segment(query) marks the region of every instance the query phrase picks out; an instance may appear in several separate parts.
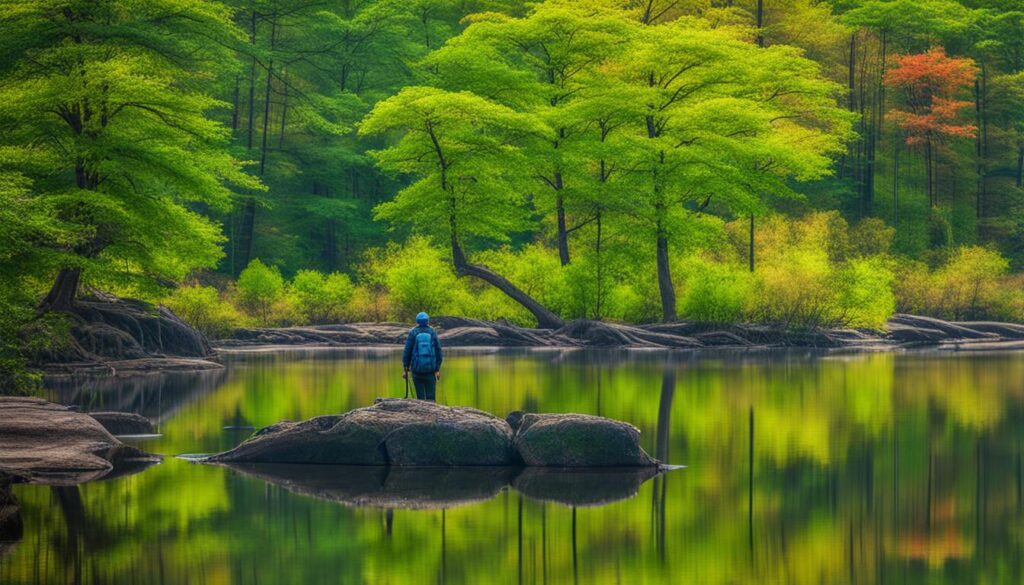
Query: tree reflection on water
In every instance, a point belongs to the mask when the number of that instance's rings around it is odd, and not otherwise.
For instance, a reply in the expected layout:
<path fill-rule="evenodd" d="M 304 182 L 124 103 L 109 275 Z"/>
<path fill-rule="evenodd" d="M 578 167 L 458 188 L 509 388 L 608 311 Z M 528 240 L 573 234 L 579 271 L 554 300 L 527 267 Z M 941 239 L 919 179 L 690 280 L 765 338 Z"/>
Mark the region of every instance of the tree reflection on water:
<path fill-rule="evenodd" d="M 543 470 L 394 470 L 279 466 L 226 469 L 172 459 L 134 475 L 67 488 L 15 485 L 25 533 L 0 561 L 0 583 L 317 583 L 321 582 L 414 583 L 433 580 L 450 583 L 673 583 L 1019 582 L 1022 577 L 1024 501 L 1021 464 L 1024 415 L 1024 355 L 953 356 L 876 354 L 839 357 L 787 354 L 697 356 L 622 352 L 456 353 L 447 361 L 442 400 L 502 414 L 515 410 L 598 413 L 631 422 L 641 428 L 645 448 L 659 458 L 688 468 L 648 479 L 587 471 L 556 475 Z M 223 429 L 243 423 L 257 426 L 356 408 L 400 389 L 392 353 L 325 351 L 269 353 L 231 359 L 219 378 L 164 378 L 145 387 L 61 388 L 80 405 L 122 403 L 160 420 L 163 436 L 142 445 L 160 453 L 211 452 L 231 447 L 247 434 Z"/>

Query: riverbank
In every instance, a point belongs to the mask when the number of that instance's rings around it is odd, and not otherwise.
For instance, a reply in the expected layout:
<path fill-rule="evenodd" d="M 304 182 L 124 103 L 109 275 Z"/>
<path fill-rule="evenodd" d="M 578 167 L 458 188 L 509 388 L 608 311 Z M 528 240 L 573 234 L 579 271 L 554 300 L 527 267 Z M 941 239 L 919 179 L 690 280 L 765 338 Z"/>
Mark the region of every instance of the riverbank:
<path fill-rule="evenodd" d="M 792 330 L 770 325 L 681 322 L 631 325 L 585 320 L 573 321 L 558 329 L 525 328 L 505 323 L 454 317 L 439 317 L 432 320 L 445 347 L 657 349 L 679 351 L 749 351 L 785 348 L 803 348 L 830 351 L 891 351 L 917 349 L 948 351 L 1003 351 L 1024 350 L 1024 324 L 991 322 L 952 322 L 920 316 L 897 314 L 889 320 L 884 331 L 844 328 Z M 244 328 L 233 330 L 229 338 L 208 340 L 165 307 L 154 307 L 141 302 L 108 296 L 98 296 L 78 301 L 69 315 L 71 322 L 71 343 L 62 350 L 39 356 L 34 365 L 49 378 L 94 377 L 122 377 L 161 372 L 203 371 L 223 368 L 217 359 L 220 353 L 281 348 L 356 347 L 394 347 L 403 345 L 410 325 L 401 323 L 353 323 L 277 328 Z"/>
<path fill-rule="evenodd" d="M 1024 325 L 992 322 L 951 322 L 920 316 L 897 314 L 889 321 L 885 331 L 853 329 L 825 329 L 794 331 L 770 326 L 742 324 L 726 325 L 690 322 L 641 325 L 626 325 L 584 320 L 574 321 L 559 329 L 532 329 L 501 323 L 454 317 L 432 319 L 443 345 L 450 347 L 599 348 L 619 348 L 688 350 L 800 348 L 871 351 L 928 348 L 956 351 L 984 351 L 1024 349 Z M 244 350 L 276 346 L 297 347 L 345 347 L 402 345 L 410 326 L 396 323 L 353 323 L 301 327 L 237 329 L 229 339 L 211 340 L 211 346 L 220 351 Z"/>

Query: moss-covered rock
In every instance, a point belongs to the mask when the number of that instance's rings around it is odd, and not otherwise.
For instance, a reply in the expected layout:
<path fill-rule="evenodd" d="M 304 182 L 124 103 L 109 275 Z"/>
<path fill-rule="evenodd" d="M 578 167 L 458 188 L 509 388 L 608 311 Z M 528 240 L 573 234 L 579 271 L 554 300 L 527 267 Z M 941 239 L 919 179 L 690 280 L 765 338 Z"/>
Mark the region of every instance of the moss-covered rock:
<path fill-rule="evenodd" d="M 512 431 L 504 421 L 496 418 L 486 419 L 481 418 L 456 422 L 448 421 L 434 423 L 424 422 L 408 425 L 394 431 L 385 438 L 385 447 L 391 464 L 405 466 L 506 466 L 514 462 L 511 446 Z"/>
<path fill-rule="evenodd" d="M 511 430 L 503 420 L 478 410 L 462 407 L 448 407 L 425 401 L 393 399 L 378 399 L 373 406 L 354 410 L 341 416 L 323 416 L 298 423 L 284 422 L 262 429 L 234 449 L 210 458 L 215 462 L 259 462 L 364 465 L 505 465 L 513 461 L 510 452 Z"/>
<path fill-rule="evenodd" d="M 516 428 L 513 447 L 525 465 L 548 467 L 620 467 L 655 466 L 659 463 L 649 456 L 640 446 L 640 433 L 636 427 L 623 422 L 596 416 L 577 414 L 533 414 L 511 413 L 508 418 L 510 424 Z"/>

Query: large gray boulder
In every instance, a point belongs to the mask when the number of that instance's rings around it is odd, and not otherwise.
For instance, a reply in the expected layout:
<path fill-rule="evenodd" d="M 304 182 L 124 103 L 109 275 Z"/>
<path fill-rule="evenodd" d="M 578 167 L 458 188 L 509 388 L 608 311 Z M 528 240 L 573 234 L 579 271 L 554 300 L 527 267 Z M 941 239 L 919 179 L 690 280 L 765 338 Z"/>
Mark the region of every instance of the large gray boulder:
<path fill-rule="evenodd" d="M 132 467 L 157 461 L 158 457 L 120 442 L 97 421 L 86 414 L 70 411 L 66 407 L 35 398 L 0 397 L 0 474 L 5 474 L 33 482 L 55 485 L 71 485 L 108 476 L 118 466 Z"/>
<path fill-rule="evenodd" d="M 429 466 L 438 465 L 508 465 L 514 461 L 511 446 L 512 431 L 504 421 L 494 416 L 472 408 L 443 406 L 427 401 L 392 399 L 378 399 L 373 406 L 358 409 L 342 415 L 317 417 L 300 423 L 284 422 L 262 429 L 234 449 L 210 458 L 213 462 L 313 463 L 320 464 Z"/>
<path fill-rule="evenodd" d="M 647 454 L 640 446 L 640 434 L 637 428 L 626 423 L 602 417 L 578 414 L 525 414 L 513 411 L 507 418 L 509 423 L 516 431 L 513 440 L 513 447 L 525 465 L 547 467 L 622 467 L 655 466 L 659 463 Z"/>

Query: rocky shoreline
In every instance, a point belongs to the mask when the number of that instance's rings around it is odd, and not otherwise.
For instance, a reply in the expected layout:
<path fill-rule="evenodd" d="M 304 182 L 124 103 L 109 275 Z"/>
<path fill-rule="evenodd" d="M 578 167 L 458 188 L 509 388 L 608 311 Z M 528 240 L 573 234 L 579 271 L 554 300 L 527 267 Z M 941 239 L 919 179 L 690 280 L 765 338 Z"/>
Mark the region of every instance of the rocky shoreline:
<path fill-rule="evenodd" d="M 575 321 L 557 330 L 524 328 L 508 324 L 453 317 L 440 317 L 432 320 L 445 347 L 594 348 L 672 349 L 677 350 L 812 348 L 831 350 L 893 350 L 923 348 L 961 351 L 1024 350 L 1024 325 L 993 322 L 952 322 L 920 316 L 897 314 L 888 323 L 885 332 L 856 329 L 829 329 L 794 331 L 759 325 L 720 325 L 692 322 L 640 325 L 635 326 L 585 320 Z M 396 323 L 353 323 L 302 327 L 237 329 L 230 338 L 210 341 L 218 351 L 233 351 L 272 347 L 362 347 L 402 345 L 410 326 Z"/>
<path fill-rule="evenodd" d="M 921 316 L 894 314 L 883 331 L 859 329 L 824 329 L 792 330 L 766 325 L 681 322 L 631 325 L 577 319 L 558 329 L 525 328 L 507 323 L 456 317 L 439 317 L 432 320 L 445 347 L 666 349 L 678 351 L 763 350 L 782 348 L 803 348 L 830 351 L 885 351 L 915 349 L 951 351 L 997 351 L 1024 350 L 1024 324 L 989 322 L 951 322 Z M 78 300 L 68 314 L 71 324 L 71 341 L 66 347 L 37 356 L 34 365 L 52 380 L 77 376 L 120 377 L 151 373 L 214 370 L 223 368 L 218 356 L 223 353 L 291 347 L 296 348 L 341 347 L 395 347 L 403 344 L 410 325 L 403 323 L 353 323 L 277 328 L 243 328 L 234 330 L 228 338 L 209 340 L 164 307 L 155 307 L 142 302 L 95 293 L 92 297 Z"/>
<path fill-rule="evenodd" d="M 114 436 L 108 428 L 118 432 L 128 427 L 132 432 L 151 430 L 136 415 L 117 413 L 98 413 L 97 418 L 38 398 L 0 397 L 0 476 L 20 481 L 50 485 L 70 485 L 134 473 L 158 462 L 160 457 L 123 443 Z"/>

